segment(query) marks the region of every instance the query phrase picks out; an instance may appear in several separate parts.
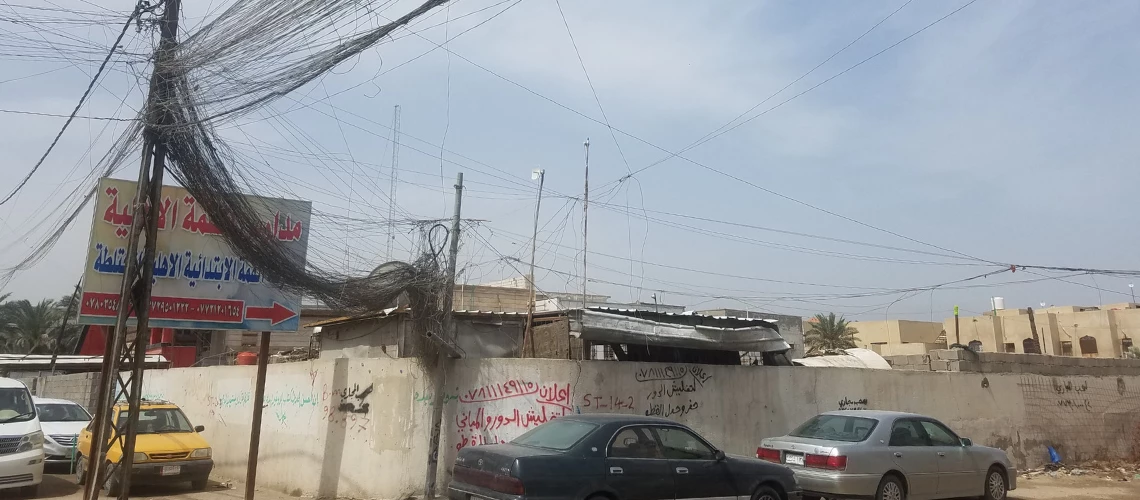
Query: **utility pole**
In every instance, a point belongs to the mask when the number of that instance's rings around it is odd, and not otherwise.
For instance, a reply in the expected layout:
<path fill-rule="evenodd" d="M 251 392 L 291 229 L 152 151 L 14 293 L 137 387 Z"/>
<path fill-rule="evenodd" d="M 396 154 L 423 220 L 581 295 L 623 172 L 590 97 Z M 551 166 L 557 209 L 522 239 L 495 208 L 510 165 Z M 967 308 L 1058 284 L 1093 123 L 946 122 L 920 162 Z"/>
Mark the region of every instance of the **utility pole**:
<path fill-rule="evenodd" d="M 543 169 L 534 169 L 532 172 L 532 180 L 537 179 L 539 183 L 535 213 L 532 241 L 532 249 L 530 263 L 530 273 L 527 279 L 530 291 L 530 297 L 524 334 L 523 351 L 524 351 L 529 344 L 532 356 L 534 355 L 533 323 L 533 315 L 536 305 L 535 264 L 537 240 L 537 235 L 540 217 L 540 209 L 544 183 L 544 177 L 545 173 Z M 523 357 L 524 353 L 520 351 L 520 357 Z"/>
<path fill-rule="evenodd" d="M 955 337 L 956 340 L 955 343 L 961 345 L 960 333 L 959 322 L 959 307 L 955 305 L 954 310 Z"/>
<path fill-rule="evenodd" d="M 395 231 L 394 212 L 396 200 L 396 193 L 398 181 L 398 167 L 401 113 L 401 105 L 395 105 L 393 113 L 392 138 L 391 181 L 389 195 L 388 228 L 388 237 L 386 255 L 386 260 L 391 260 L 392 247 L 395 237 Z"/>
<path fill-rule="evenodd" d="M 169 73 L 176 43 L 180 0 L 166 0 L 160 27 L 160 39 L 150 85 L 143 134 L 143 148 L 135 199 L 134 214 L 128 241 L 127 260 L 123 275 L 113 340 L 108 341 L 109 348 L 104 354 L 97 408 L 94 416 L 92 442 L 97 451 L 87 459 L 87 482 L 84 492 L 85 500 L 96 500 L 106 473 L 118 473 L 119 499 L 127 500 L 129 496 L 139 404 L 141 399 L 149 316 L 150 297 L 157 238 L 157 217 L 167 150 L 159 139 L 158 128 L 169 124 L 169 116 L 163 109 L 173 98 L 173 83 Z M 127 424 L 122 432 L 113 433 L 123 452 L 118 466 L 107 471 L 102 470 L 109 444 L 111 415 L 117 396 L 116 384 L 121 370 L 127 368 L 130 364 L 131 376 L 123 388 L 129 387 Z M 120 360 L 128 332 L 127 323 L 132 311 L 137 318 L 134 345 L 126 360 Z M 141 260 L 137 258 L 139 240 L 145 241 Z"/>
<path fill-rule="evenodd" d="M 262 331 L 260 339 L 258 362 L 253 403 L 253 410 L 251 426 L 252 428 L 248 453 L 247 464 L 246 482 L 244 496 L 244 500 L 253 500 L 255 496 L 257 466 L 262 425 L 265 385 L 271 335 L 270 331 Z"/>
<path fill-rule="evenodd" d="M 439 451 L 446 375 L 451 361 L 442 348 L 437 359 L 433 384 L 432 413 L 424 498 L 430 500 L 434 496 L 439 460 Z M 439 334 L 441 347 L 450 340 L 452 328 L 452 308 L 455 280 L 457 256 L 459 247 L 463 182 L 463 175 L 461 171 L 456 175 L 454 213 L 449 238 L 450 247 L 446 273 L 447 280 L 442 302 L 443 317 Z"/>
<path fill-rule="evenodd" d="M 583 204 L 583 249 L 582 260 L 583 264 L 582 271 L 582 306 L 583 315 L 587 305 L 587 245 L 588 215 L 589 185 L 589 137 L 584 141 L 585 165 Z M 580 355 L 580 359 L 589 359 L 589 355 L 590 345 L 588 341 L 582 341 L 582 350 Z"/>
<path fill-rule="evenodd" d="M 1027 307 L 1027 312 L 1033 340 L 1035 344 L 1037 351 L 1035 354 L 1043 354 L 1043 347 L 1039 337 L 1037 328 L 1035 322 L 1035 318 L 1033 309 L 1031 307 Z"/>

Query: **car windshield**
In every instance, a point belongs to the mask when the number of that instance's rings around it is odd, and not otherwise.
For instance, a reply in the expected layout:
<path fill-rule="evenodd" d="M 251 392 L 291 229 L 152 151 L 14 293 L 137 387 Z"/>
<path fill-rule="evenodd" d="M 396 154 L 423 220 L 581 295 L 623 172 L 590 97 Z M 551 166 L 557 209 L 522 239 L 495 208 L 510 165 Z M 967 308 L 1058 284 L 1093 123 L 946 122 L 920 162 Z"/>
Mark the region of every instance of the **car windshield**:
<path fill-rule="evenodd" d="M 55 403 L 42 403 L 36 405 L 39 416 L 41 422 L 85 422 L 91 419 L 90 414 L 83 408 L 77 404 Z"/>
<path fill-rule="evenodd" d="M 556 450 L 568 450 L 597 428 L 596 424 L 564 419 L 558 419 L 531 430 L 510 442 L 519 445 Z"/>
<path fill-rule="evenodd" d="M 30 394 L 26 388 L 18 387 L 20 388 L 0 388 L 0 423 L 27 421 L 35 418 L 36 414 Z"/>
<path fill-rule="evenodd" d="M 155 409 L 145 409 L 140 412 L 136 432 L 140 434 L 183 433 L 194 432 L 193 428 L 181 410 L 174 408 L 159 408 Z M 121 431 L 125 431 L 127 423 L 128 413 L 125 409 L 118 414 L 117 426 Z"/>
<path fill-rule="evenodd" d="M 813 417 L 791 433 L 790 436 L 834 441 L 855 442 L 861 442 L 867 438 L 879 421 L 869 418 L 858 417 L 843 415 L 825 415 Z"/>

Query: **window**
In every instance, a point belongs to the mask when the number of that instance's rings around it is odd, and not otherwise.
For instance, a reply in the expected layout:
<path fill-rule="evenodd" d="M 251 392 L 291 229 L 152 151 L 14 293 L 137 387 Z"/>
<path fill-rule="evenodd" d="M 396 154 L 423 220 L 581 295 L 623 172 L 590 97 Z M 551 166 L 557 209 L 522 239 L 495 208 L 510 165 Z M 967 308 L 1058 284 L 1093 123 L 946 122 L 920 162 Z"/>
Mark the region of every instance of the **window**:
<path fill-rule="evenodd" d="M 1122 338 L 1121 343 L 1122 351 L 1127 351 L 1133 347 L 1133 340 L 1126 336 Z"/>
<path fill-rule="evenodd" d="M 674 427 L 654 427 L 654 431 L 660 440 L 664 457 L 669 459 L 690 460 L 715 460 L 715 451 L 709 446 L 689 431 Z"/>
<path fill-rule="evenodd" d="M 1073 356 L 1073 347 L 1071 341 L 1061 341 L 1061 355 L 1066 356 Z"/>
<path fill-rule="evenodd" d="M 664 458 L 659 446 L 647 427 L 629 427 L 618 432 L 611 443 L 608 456 L 614 458 Z"/>
<path fill-rule="evenodd" d="M 1097 343 L 1095 338 L 1091 336 L 1084 336 L 1079 339 L 1079 346 L 1083 356 L 1088 357 L 1094 357 L 1098 354 Z"/>
<path fill-rule="evenodd" d="M 894 423 L 890 437 L 889 446 L 911 447 L 918 446 L 930 446 L 928 438 L 917 421 L 911 420 L 899 420 Z"/>
<path fill-rule="evenodd" d="M 834 441 L 855 442 L 865 441 L 878 422 L 874 419 L 841 415 L 817 415 L 803 424 L 789 435 L 793 436 Z"/>
<path fill-rule="evenodd" d="M 1006 353 L 1015 353 L 1016 351 L 1016 347 L 1015 343 L 1004 343 L 1004 348 Z"/>
<path fill-rule="evenodd" d="M 597 428 L 595 424 L 565 419 L 558 419 L 535 428 L 512 441 L 512 444 L 556 450 L 566 450 L 571 448 Z"/>
<path fill-rule="evenodd" d="M 70 404 L 44 403 L 36 405 L 39 416 L 41 422 L 85 422 L 91 420 L 91 418 L 87 411 L 78 405 Z"/>
<path fill-rule="evenodd" d="M 195 432 L 182 411 L 176 408 L 156 408 L 140 410 L 136 430 L 137 434 L 186 433 Z M 121 410 L 116 421 L 116 427 L 121 430 L 125 430 L 127 425 L 128 411 Z"/>
<path fill-rule="evenodd" d="M 27 421 L 33 419 L 36 415 L 35 409 L 32 403 L 28 390 L 22 387 L 16 388 L 6 388 L 0 389 L 0 423 Z"/>
<path fill-rule="evenodd" d="M 961 446 L 961 441 L 954 433 L 944 426 L 938 423 L 929 421 L 922 421 L 921 426 L 928 436 L 933 446 Z"/>
<path fill-rule="evenodd" d="M 1036 340 L 1031 338 L 1027 338 L 1022 341 L 1024 353 L 1029 354 L 1041 354 L 1040 343 Z"/>

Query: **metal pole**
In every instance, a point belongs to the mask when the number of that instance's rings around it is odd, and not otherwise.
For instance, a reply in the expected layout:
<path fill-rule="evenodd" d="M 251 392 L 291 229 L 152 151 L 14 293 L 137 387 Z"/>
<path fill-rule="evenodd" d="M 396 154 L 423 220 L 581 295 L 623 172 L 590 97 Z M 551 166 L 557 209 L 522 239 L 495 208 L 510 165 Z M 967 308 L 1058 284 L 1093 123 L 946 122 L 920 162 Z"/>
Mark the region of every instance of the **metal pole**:
<path fill-rule="evenodd" d="M 589 182 L 589 150 L 590 142 L 588 137 L 584 142 L 584 154 L 585 158 L 584 163 L 585 167 L 584 180 L 583 207 L 583 234 L 582 273 L 582 303 L 581 307 L 584 312 L 587 306 L 587 240 L 588 218 Z M 591 355 L 590 351 L 591 347 L 590 342 L 582 340 L 579 359 L 590 359 Z"/>
<path fill-rule="evenodd" d="M 252 426 L 247 464 L 244 500 L 254 500 L 262 420 L 265 386 L 269 353 L 270 338 L 271 334 L 267 331 L 262 331 L 260 340 L 258 362 L 253 403 Z"/>
<path fill-rule="evenodd" d="M 87 484 L 84 493 L 84 499 L 95 500 L 102 481 L 102 470 L 109 442 L 111 414 L 116 398 L 115 392 L 121 353 L 127 334 L 127 323 L 133 308 L 138 317 L 131 395 L 126 439 L 122 443 L 123 457 L 120 462 L 122 488 L 119 497 L 125 499 L 129 497 L 130 473 L 133 463 L 134 432 L 141 393 L 142 370 L 145 365 L 145 342 L 142 337 L 146 334 L 157 222 L 157 195 L 161 192 L 162 174 L 164 169 L 165 149 L 154 142 L 156 134 L 155 127 L 165 123 L 167 116 L 160 105 L 169 97 L 169 80 L 164 72 L 172 57 L 177 34 L 180 0 L 166 0 L 160 31 L 160 40 L 155 66 L 150 83 L 141 163 L 136 191 L 134 213 L 128 244 L 127 259 L 121 287 L 113 341 L 108 342 L 111 348 L 105 351 L 98 406 L 91 440 L 97 451 L 88 460 Z M 142 262 L 138 258 L 138 245 L 144 226 L 148 234 Z M 136 281 L 141 265 L 143 281 Z M 154 161 L 154 173 L 150 172 Z"/>
<path fill-rule="evenodd" d="M 446 370 L 449 359 L 442 349 L 438 355 L 435 371 L 436 375 L 433 385 L 432 416 L 424 494 L 424 498 L 429 500 L 433 498 L 436 485 L 439 457 L 440 435 L 442 423 Z M 447 281 L 442 303 L 443 318 L 441 322 L 440 340 L 446 341 L 450 340 L 452 319 L 452 307 L 458 249 L 459 245 L 463 180 L 463 173 L 457 174 L 453 221 L 449 237 L 450 241 L 449 258 L 446 271 Z"/>
<path fill-rule="evenodd" d="M 528 281 L 530 292 L 526 322 L 524 333 L 523 349 L 524 351 L 529 344 L 532 356 L 534 355 L 533 322 L 533 315 L 536 305 L 535 264 L 537 240 L 537 235 L 540 217 L 540 209 L 544 183 L 545 171 L 537 168 L 536 172 L 538 176 L 539 184 L 534 221 L 532 241 L 532 248 L 530 264 L 530 273 L 528 277 Z M 520 358 L 524 353 L 520 349 Z"/>
<path fill-rule="evenodd" d="M 71 314 L 77 301 L 81 300 L 79 293 L 82 282 L 82 278 L 77 283 L 75 287 L 59 329 L 53 350 L 49 368 L 50 374 L 54 376 L 59 348 L 66 330 L 67 321 Z"/>
<path fill-rule="evenodd" d="M 961 345 L 960 333 L 959 324 L 959 307 L 955 305 L 954 310 L 955 332 L 956 344 Z"/>

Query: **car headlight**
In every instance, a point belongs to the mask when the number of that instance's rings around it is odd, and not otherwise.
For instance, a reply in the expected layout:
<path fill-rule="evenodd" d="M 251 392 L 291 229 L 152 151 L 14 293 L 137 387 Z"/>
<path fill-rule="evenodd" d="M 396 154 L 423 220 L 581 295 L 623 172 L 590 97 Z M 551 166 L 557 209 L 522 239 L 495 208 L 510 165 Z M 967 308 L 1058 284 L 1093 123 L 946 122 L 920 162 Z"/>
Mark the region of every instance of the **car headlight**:
<path fill-rule="evenodd" d="M 44 435 L 41 430 L 22 436 L 19 442 L 16 452 L 21 452 L 30 451 L 36 449 L 42 449 L 44 442 Z"/>
<path fill-rule="evenodd" d="M 192 458 L 209 458 L 211 455 L 211 448 L 200 448 L 202 449 L 197 449 L 192 452 L 190 456 Z"/>
<path fill-rule="evenodd" d="M 141 452 L 136 452 L 133 456 L 133 462 L 136 463 L 144 462 L 148 460 L 148 456 L 145 453 Z"/>

